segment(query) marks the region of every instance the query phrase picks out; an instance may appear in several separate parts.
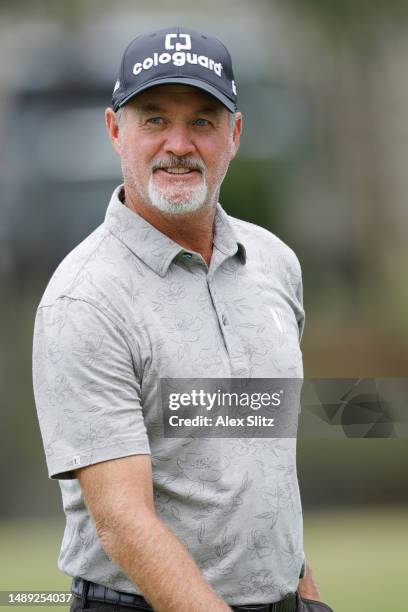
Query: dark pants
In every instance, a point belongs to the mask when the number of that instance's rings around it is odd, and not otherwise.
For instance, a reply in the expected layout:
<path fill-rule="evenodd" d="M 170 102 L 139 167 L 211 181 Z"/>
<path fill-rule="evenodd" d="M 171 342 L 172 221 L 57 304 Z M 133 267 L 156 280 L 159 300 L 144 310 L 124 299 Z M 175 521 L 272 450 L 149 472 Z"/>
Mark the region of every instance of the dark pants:
<path fill-rule="evenodd" d="M 106 603 L 99 603 L 101 602 L 87 600 L 84 608 L 83 601 L 74 595 L 71 603 L 70 612 L 80 612 L 90 610 L 97 612 L 152 612 L 153 610 L 149 604 L 141 597 L 140 605 L 129 607 L 122 604 Z"/>
<path fill-rule="evenodd" d="M 88 610 L 92 610 L 95 612 L 149 612 L 153 612 L 153 610 L 149 604 L 141 597 L 137 607 L 133 606 L 131 607 L 118 604 L 110 604 L 87 600 L 84 608 L 82 599 L 77 597 L 73 597 L 72 603 L 70 608 L 70 612 L 85 612 Z M 297 605 L 296 612 L 334 612 L 328 605 L 321 602 L 316 602 L 312 600 L 302 599 L 297 593 Z"/>

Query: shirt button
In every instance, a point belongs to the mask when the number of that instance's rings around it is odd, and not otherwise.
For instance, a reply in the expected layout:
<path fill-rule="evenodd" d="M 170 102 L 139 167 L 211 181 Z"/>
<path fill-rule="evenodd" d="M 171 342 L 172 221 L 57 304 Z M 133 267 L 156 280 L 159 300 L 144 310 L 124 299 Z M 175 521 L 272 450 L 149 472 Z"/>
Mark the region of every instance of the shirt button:
<path fill-rule="evenodd" d="M 188 259 L 192 259 L 193 255 L 194 254 L 186 252 L 184 253 L 183 254 L 183 258 Z"/>
<path fill-rule="evenodd" d="M 225 327 L 228 323 L 228 319 L 224 312 L 222 315 L 222 322 L 224 326 L 225 324 Z"/>

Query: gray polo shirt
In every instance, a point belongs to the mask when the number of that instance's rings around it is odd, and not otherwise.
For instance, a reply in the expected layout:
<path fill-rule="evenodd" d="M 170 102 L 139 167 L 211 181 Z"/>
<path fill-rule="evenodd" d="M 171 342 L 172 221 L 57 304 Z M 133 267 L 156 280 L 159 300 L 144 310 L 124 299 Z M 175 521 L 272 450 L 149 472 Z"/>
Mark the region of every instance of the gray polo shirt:
<path fill-rule="evenodd" d="M 50 477 L 59 479 L 67 522 L 58 563 L 60 570 L 124 592 L 141 592 L 107 556 L 100 542 L 73 469 L 134 454 L 151 454 L 156 512 L 185 545 L 216 592 L 230 605 L 273 602 L 296 590 L 304 559 L 301 505 L 296 472 L 296 439 L 163 438 L 159 422 L 158 385 L 159 378 L 228 377 L 270 378 L 303 377 L 302 358 L 299 343 L 304 323 L 300 267 L 294 252 L 268 230 L 228 216 L 219 204 L 215 216 L 213 253 L 209 269 L 200 254 L 188 252 L 120 202 L 121 186 L 113 194 L 103 223 L 66 256 L 52 276 L 36 313 L 33 353 L 33 376 L 35 399 Z"/>

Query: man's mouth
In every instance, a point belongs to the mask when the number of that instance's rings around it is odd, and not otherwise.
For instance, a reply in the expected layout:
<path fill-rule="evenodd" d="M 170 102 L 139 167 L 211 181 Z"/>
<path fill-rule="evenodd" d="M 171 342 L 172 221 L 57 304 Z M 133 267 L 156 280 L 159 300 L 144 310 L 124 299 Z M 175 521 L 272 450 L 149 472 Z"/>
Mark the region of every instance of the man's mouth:
<path fill-rule="evenodd" d="M 189 168 L 181 167 L 165 167 L 163 168 L 159 168 L 159 170 L 161 170 L 169 174 L 186 174 L 194 172 L 198 172 L 198 170 Z"/>
<path fill-rule="evenodd" d="M 200 178 L 202 173 L 200 169 L 183 166 L 162 166 L 155 169 L 154 172 L 158 179 L 161 175 L 165 181 L 166 180 L 177 181 L 196 181 L 199 176 Z M 165 175 L 166 179 L 164 179 Z"/>

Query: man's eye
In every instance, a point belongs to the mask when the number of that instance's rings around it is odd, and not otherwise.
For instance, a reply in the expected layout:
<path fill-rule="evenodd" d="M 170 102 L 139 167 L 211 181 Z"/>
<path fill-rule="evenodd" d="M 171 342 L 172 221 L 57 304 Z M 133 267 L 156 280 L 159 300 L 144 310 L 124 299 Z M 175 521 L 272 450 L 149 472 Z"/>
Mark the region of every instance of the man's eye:
<path fill-rule="evenodd" d="M 152 117 L 148 119 L 148 123 L 150 123 L 154 125 L 161 125 L 163 121 L 163 118 L 161 117 Z"/>
<path fill-rule="evenodd" d="M 201 127 L 209 125 L 209 121 L 206 119 L 199 118 L 194 121 L 195 125 L 197 125 Z"/>

